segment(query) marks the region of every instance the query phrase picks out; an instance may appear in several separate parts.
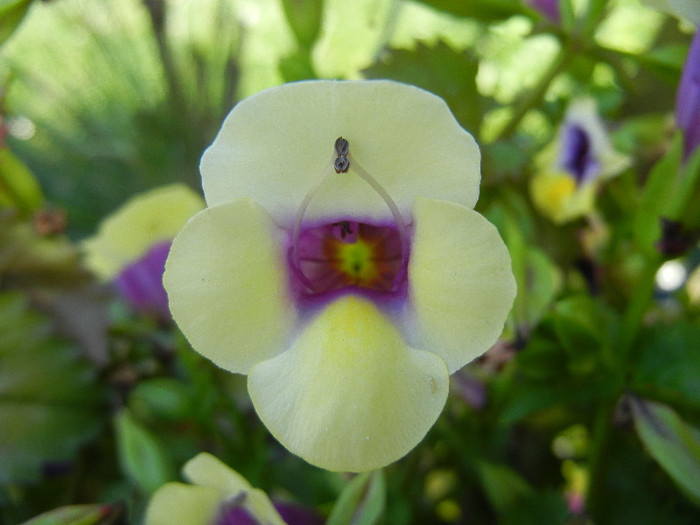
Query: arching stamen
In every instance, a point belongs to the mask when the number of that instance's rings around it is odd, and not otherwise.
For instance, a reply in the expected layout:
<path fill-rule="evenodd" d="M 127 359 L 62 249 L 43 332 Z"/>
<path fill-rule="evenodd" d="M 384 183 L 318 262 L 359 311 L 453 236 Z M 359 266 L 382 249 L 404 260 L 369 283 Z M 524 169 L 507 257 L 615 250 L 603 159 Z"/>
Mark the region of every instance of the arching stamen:
<path fill-rule="evenodd" d="M 300 269 L 299 266 L 299 251 L 298 247 L 301 224 L 307 209 L 312 199 L 331 173 L 331 165 L 335 162 L 332 159 L 329 164 L 327 164 L 319 178 L 309 190 L 305 196 L 297 212 L 293 226 L 292 241 L 292 260 L 295 267 Z"/>
<path fill-rule="evenodd" d="M 320 177 L 309 190 L 302 201 L 295 218 L 292 236 L 292 262 L 305 284 L 309 284 L 300 266 L 299 249 L 299 241 L 301 226 L 307 209 L 311 201 L 331 172 L 331 164 L 337 173 L 346 173 L 349 169 L 350 164 L 349 155 L 349 141 L 339 136 L 334 145 L 336 156 L 324 169 Z M 405 224 L 397 206 L 383 186 L 354 159 L 352 160 L 353 168 L 357 175 L 370 185 L 375 192 L 382 198 L 394 217 L 400 242 L 402 267 L 406 267 L 408 252 L 408 238 Z"/>
<path fill-rule="evenodd" d="M 353 168 L 357 175 L 370 185 L 382 198 L 390 210 L 395 220 L 400 241 L 402 256 L 402 268 L 406 265 L 408 253 L 408 240 L 406 227 L 399 210 L 396 204 L 382 185 L 359 164 L 357 160 L 353 159 Z"/>

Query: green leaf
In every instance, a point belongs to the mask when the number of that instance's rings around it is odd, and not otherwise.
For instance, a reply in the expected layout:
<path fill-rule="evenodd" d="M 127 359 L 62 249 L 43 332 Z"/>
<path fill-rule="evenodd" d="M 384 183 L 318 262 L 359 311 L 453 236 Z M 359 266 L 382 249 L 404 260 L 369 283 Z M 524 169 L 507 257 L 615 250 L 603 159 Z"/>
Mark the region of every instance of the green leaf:
<path fill-rule="evenodd" d="M 331 525 L 371 525 L 377 523 L 384 512 L 386 487 L 382 470 L 358 474 L 348 483 L 336 502 L 326 524 Z"/>
<path fill-rule="evenodd" d="M 522 0 L 422 0 L 420 2 L 436 9 L 450 13 L 456 16 L 474 18 L 483 21 L 491 21 L 508 18 L 517 14 L 528 14 L 529 10 L 525 9 Z"/>
<path fill-rule="evenodd" d="M 21 22 L 31 4 L 32 0 L 0 0 L 0 45 L 11 36 Z"/>
<path fill-rule="evenodd" d="M 282 0 L 282 6 L 288 22 L 300 46 L 306 48 L 310 48 L 317 39 L 321 27 L 323 11 L 323 0 Z"/>
<path fill-rule="evenodd" d="M 163 444 L 157 437 L 134 419 L 126 408 L 115 416 L 114 422 L 119 459 L 122 469 L 134 483 L 147 493 L 152 493 L 166 482 L 177 479 L 176 470 Z"/>
<path fill-rule="evenodd" d="M 637 433 L 651 455 L 671 477 L 685 495 L 695 504 L 700 506 L 700 441 L 700 428 L 692 426 L 682 420 L 674 410 L 667 406 L 649 401 L 631 398 L 632 412 Z"/>
<path fill-rule="evenodd" d="M 442 42 L 433 47 L 419 45 L 413 50 L 393 50 L 383 56 L 382 61 L 365 70 L 364 74 L 369 78 L 389 78 L 421 87 L 442 97 L 446 102 L 461 125 L 474 134 L 478 133 L 481 123 L 480 97 L 476 87 L 477 62 L 464 52 L 458 53 Z"/>
<path fill-rule="evenodd" d="M 185 418 L 190 414 L 193 407 L 191 387 L 173 378 L 157 378 L 140 382 L 132 391 L 129 397 L 129 406 L 134 413 L 146 418 L 180 419 Z"/>
<path fill-rule="evenodd" d="M 504 511 L 532 493 L 532 489 L 524 478 L 515 471 L 506 466 L 482 461 L 479 465 L 479 473 L 482 485 L 490 502 L 499 513 Z"/>
<path fill-rule="evenodd" d="M 8 207 L 18 210 L 20 217 L 27 218 L 42 207 L 44 199 L 40 186 L 30 170 L 7 148 L 0 148 L 0 209 Z"/>
<path fill-rule="evenodd" d="M 42 514 L 24 523 L 23 525 L 107 525 L 114 522 L 120 513 L 120 507 L 113 505 L 86 504 L 67 506 L 55 509 Z"/>
<path fill-rule="evenodd" d="M 679 406 L 682 404 L 690 410 L 700 411 L 700 401 L 697 394 L 700 390 L 700 326 L 684 323 L 676 323 L 671 325 L 657 324 L 641 336 L 639 346 L 636 352 L 637 357 L 633 363 L 632 388 L 645 397 L 650 397 Z"/>
<path fill-rule="evenodd" d="M 43 316 L 29 309 L 28 300 L 18 292 L 0 294 L 0 422 L 0 482 L 27 482 L 39 479 L 42 465 L 49 461 L 63 461 L 71 459 L 80 445 L 96 434 L 101 425 L 102 394 L 96 385 L 94 374 L 87 364 L 79 359 L 74 348 L 65 341 L 52 337 L 52 324 Z"/>

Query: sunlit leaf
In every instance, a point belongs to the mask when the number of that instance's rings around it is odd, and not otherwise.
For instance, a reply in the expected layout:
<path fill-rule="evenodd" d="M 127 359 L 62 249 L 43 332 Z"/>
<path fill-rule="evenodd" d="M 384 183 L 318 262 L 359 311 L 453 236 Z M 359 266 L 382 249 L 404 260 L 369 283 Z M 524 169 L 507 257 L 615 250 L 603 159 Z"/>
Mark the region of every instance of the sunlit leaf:
<path fill-rule="evenodd" d="M 5 208 L 17 209 L 22 218 L 28 217 L 33 213 L 39 210 L 43 203 L 44 198 L 40 186 L 30 171 L 8 148 L 0 148 L 0 209 Z"/>
<path fill-rule="evenodd" d="M 32 2 L 32 0 L 2 0 L 0 3 L 0 45 L 7 39 L 20 24 Z"/>
<path fill-rule="evenodd" d="M 419 45 L 413 50 L 393 50 L 383 56 L 381 61 L 364 71 L 367 78 L 389 78 L 419 86 L 440 96 L 445 100 L 457 119 L 463 127 L 476 135 L 481 124 L 481 99 L 477 92 L 476 85 L 477 62 L 464 52 L 458 53 L 442 42 L 433 47 Z"/>

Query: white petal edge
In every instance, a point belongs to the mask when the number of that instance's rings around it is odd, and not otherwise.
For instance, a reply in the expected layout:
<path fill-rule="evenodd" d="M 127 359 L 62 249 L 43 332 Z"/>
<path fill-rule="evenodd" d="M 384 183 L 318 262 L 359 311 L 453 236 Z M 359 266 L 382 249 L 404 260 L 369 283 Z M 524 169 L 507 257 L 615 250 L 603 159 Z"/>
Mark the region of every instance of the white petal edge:
<path fill-rule="evenodd" d="M 253 367 L 248 378 L 249 393 L 258 414 L 271 433 L 288 449 L 312 464 L 333 471 L 361 472 L 380 468 L 401 458 L 419 443 L 438 417 L 446 401 L 448 390 L 448 375 L 444 362 L 433 354 L 413 349 L 407 346 L 396 328 L 369 300 L 353 295 L 345 295 L 332 303 L 310 323 L 287 352 Z"/>
<path fill-rule="evenodd" d="M 296 315 L 289 294 L 281 233 L 265 210 L 247 198 L 204 209 L 191 218 L 174 240 L 166 265 L 164 281 L 173 317 L 193 348 L 219 366 L 232 372 L 246 373 L 253 364 L 276 355 L 284 350 L 294 326 Z"/>
<path fill-rule="evenodd" d="M 219 506 L 222 501 L 220 491 L 208 487 L 194 486 L 176 482 L 171 482 L 165 484 L 157 490 L 151 499 L 145 514 L 144 525 L 210 525 L 217 514 Z"/>
<path fill-rule="evenodd" d="M 516 286 L 509 253 L 496 228 L 476 211 L 453 203 L 417 198 L 413 209 L 414 231 L 411 257 L 408 270 L 411 304 L 415 312 L 421 347 L 443 358 L 451 374 L 485 352 L 495 343 L 500 335 L 516 294 Z"/>
<path fill-rule="evenodd" d="M 370 219 L 386 218 L 389 214 L 384 202 L 353 170 L 353 158 L 382 185 L 395 201 L 402 214 L 409 215 L 414 198 L 418 195 L 457 202 L 472 208 L 478 199 L 480 176 L 480 152 L 472 136 L 461 128 L 442 99 L 422 89 L 391 81 L 303 81 L 268 89 L 240 102 L 229 114 L 215 140 L 202 157 L 200 167 L 207 203 L 211 205 L 242 197 L 250 197 L 268 209 L 278 223 L 287 226 L 292 222 L 299 205 L 309 190 L 325 172 L 331 173 L 309 206 L 307 213 L 309 219 L 323 218 L 329 215 Z M 331 169 L 335 140 L 341 136 L 349 140 L 351 159 L 350 172 L 337 174 Z"/>

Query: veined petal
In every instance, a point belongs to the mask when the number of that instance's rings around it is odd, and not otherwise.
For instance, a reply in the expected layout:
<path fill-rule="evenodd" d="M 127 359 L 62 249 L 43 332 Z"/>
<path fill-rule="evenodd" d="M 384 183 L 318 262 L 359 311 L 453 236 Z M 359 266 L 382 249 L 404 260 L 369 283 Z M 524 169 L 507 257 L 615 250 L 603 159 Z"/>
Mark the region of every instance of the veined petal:
<path fill-rule="evenodd" d="M 422 347 L 442 357 L 452 373 L 488 350 L 499 338 L 516 293 L 516 286 L 507 249 L 495 227 L 477 212 L 453 203 L 417 198 L 414 206 L 413 217 L 415 230 L 409 269 L 410 297 L 417 317 L 418 331 L 423 343 Z"/>
<path fill-rule="evenodd" d="M 207 203 L 212 205 L 245 196 L 250 197 L 268 210 L 279 224 L 290 224 L 307 192 L 327 171 L 330 175 L 311 202 L 306 214 L 307 219 L 322 218 L 330 215 L 370 220 L 385 218 L 389 215 L 385 202 L 367 183 L 353 173 L 353 158 L 375 178 L 395 201 L 401 213 L 408 216 L 415 196 L 420 195 L 453 201 L 472 208 L 478 199 L 480 176 L 480 153 L 473 137 L 461 128 L 442 99 L 418 88 L 390 81 L 310 81 L 289 84 L 266 90 L 239 103 L 230 113 L 216 139 L 203 155 L 200 167 Z M 350 171 L 336 175 L 332 168 L 335 141 L 342 135 L 350 144 Z"/>
<path fill-rule="evenodd" d="M 113 277 L 129 263 L 138 259 L 143 255 L 155 244 L 172 239 L 189 218 L 204 207 L 204 202 L 201 196 L 182 183 L 158 188 L 134 197 L 102 223 L 97 234 L 83 243 L 87 264 L 100 278 L 109 279 Z"/>
<path fill-rule="evenodd" d="M 204 209 L 189 221 L 174 240 L 166 265 L 164 280 L 173 317 L 195 349 L 219 366 L 233 372 L 246 373 L 253 364 L 276 355 L 283 351 L 295 320 L 295 313 L 288 294 L 282 243 L 278 242 L 279 230 L 265 210 L 247 198 Z"/>
<path fill-rule="evenodd" d="M 176 482 L 170 482 L 158 489 L 152 498 L 147 509 L 144 521 L 145 525 L 210 525 L 217 514 L 219 506 L 222 501 L 220 492 L 210 487 L 188 485 Z"/>
<path fill-rule="evenodd" d="M 287 352 L 253 367 L 248 378 L 248 388 L 257 413 L 270 431 L 284 446 L 310 463 L 329 470 L 360 472 L 382 467 L 400 458 L 418 444 L 438 417 L 446 400 L 448 389 L 448 375 L 444 362 L 434 354 L 413 349 L 406 345 L 396 327 L 380 313 L 372 302 L 354 295 L 345 295 L 329 305 L 305 330 Z"/>

